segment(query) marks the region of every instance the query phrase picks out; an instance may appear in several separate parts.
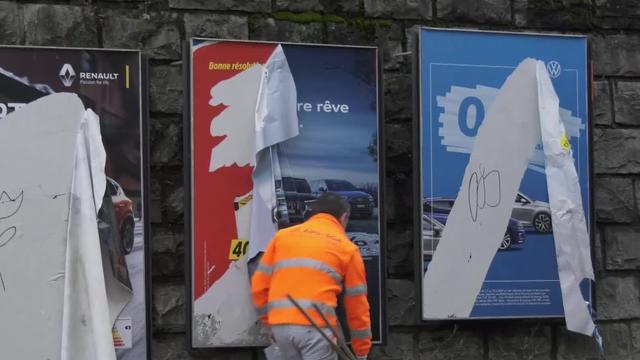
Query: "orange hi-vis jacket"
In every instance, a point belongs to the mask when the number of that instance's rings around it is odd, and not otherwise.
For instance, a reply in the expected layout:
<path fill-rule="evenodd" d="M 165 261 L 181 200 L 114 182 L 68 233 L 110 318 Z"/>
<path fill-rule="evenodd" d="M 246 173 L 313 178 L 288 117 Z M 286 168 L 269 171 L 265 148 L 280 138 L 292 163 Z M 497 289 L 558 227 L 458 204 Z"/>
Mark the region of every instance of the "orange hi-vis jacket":
<path fill-rule="evenodd" d="M 321 213 L 312 217 L 304 223 L 278 231 L 266 249 L 252 279 L 252 292 L 254 303 L 262 321 L 268 325 L 288 324 L 311 325 L 288 299 L 287 293 L 296 299 L 305 310 L 320 327 L 325 323 L 311 305 L 317 304 L 333 327 L 337 325 L 335 309 L 338 295 L 341 291 L 344 283 L 344 302 L 353 350 L 359 356 L 367 356 L 371 346 L 370 311 L 368 300 L 364 264 L 357 247 L 347 237 L 340 223 L 332 215 Z"/>

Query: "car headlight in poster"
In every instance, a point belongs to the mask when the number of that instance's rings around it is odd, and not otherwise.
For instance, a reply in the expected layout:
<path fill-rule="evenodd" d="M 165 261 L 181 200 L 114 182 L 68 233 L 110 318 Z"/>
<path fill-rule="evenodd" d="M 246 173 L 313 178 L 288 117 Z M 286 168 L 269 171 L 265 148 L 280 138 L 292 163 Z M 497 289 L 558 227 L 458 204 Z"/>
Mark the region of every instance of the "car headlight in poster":
<path fill-rule="evenodd" d="M 378 130 L 378 56 L 376 48 L 192 39 L 190 46 L 190 114 L 188 151 L 191 155 L 190 183 L 191 269 L 191 347 L 257 346 L 269 344 L 248 294 L 248 274 L 253 270 L 261 252 L 277 229 L 299 224 L 308 217 L 310 204 L 324 191 L 337 192 L 349 202 L 352 214 L 346 234 L 360 249 L 366 267 L 371 309 L 373 341 L 380 344 L 385 330 L 381 304 L 383 297 L 383 267 L 380 240 L 380 177 L 377 148 Z M 271 163 L 266 181 L 271 181 L 270 188 L 257 194 L 252 179 L 262 179 L 261 164 Z M 269 207 L 260 213 L 243 211 L 246 201 L 269 203 Z M 248 229 L 258 223 L 265 229 L 261 239 Z M 250 315 L 242 317 L 234 316 L 238 310 Z"/>
<path fill-rule="evenodd" d="M 487 146 L 476 143 L 490 113 L 496 114 L 495 106 L 505 88 L 519 101 L 536 88 L 534 81 L 527 90 L 518 86 L 529 82 L 525 78 L 531 71 L 517 71 L 528 57 L 543 61 L 560 100 L 559 114 L 566 130 L 566 137 L 572 148 L 581 190 L 582 202 L 588 223 L 590 214 L 589 181 L 589 147 L 586 38 L 577 36 L 560 36 L 432 29 L 421 28 L 417 57 L 419 64 L 419 105 L 420 113 L 418 153 L 420 157 L 419 188 L 420 200 L 416 213 L 421 221 L 418 243 L 420 267 L 417 272 L 422 296 L 422 320 L 451 319 L 563 317 L 564 313 L 551 218 L 543 149 L 539 139 L 539 126 L 532 128 L 512 126 L 528 116 L 537 115 L 537 98 L 532 93 L 533 107 L 522 107 L 504 126 L 492 127 Z M 497 245 L 496 252 L 488 260 L 486 269 L 455 268 L 453 259 L 445 258 L 449 252 L 442 241 L 447 223 L 453 221 L 456 200 L 461 200 L 475 226 L 490 225 L 492 219 L 482 218 L 482 214 L 501 207 L 509 207 L 504 227 L 495 232 L 492 239 L 482 239 L 479 231 L 474 235 L 457 235 L 456 242 L 470 249 L 480 243 Z M 429 266 L 438 262 L 449 265 L 449 274 L 457 274 L 461 271 L 480 272 L 483 279 L 479 291 L 465 295 L 470 306 L 469 311 L 442 313 L 433 309 L 438 305 L 432 302 L 440 284 L 455 280 L 444 273 L 434 280 Z M 514 149 L 510 145 L 527 141 L 531 134 L 526 132 L 536 131 L 538 142 L 526 149 L 524 171 L 520 178 L 510 179 L 501 166 L 492 167 L 491 163 L 496 157 L 515 158 Z M 585 280 L 582 290 L 585 301 L 591 303 L 591 284 Z M 466 253 L 465 264 L 479 263 L 474 256 L 483 253 L 479 250 Z M 504 191 L 511 181 L 516 181 L 517 190 L 505 198 Z M 483 160 L 477 158 L 482 149 L 495 151 Z M 461 283 L 460 290 L 473 285 Z"/>

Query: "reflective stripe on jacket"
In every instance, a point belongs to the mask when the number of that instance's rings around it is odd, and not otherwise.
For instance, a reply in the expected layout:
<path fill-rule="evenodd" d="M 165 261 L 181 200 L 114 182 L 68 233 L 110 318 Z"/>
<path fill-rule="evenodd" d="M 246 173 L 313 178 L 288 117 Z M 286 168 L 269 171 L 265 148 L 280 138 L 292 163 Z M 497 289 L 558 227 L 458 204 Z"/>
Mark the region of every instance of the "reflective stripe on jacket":
<path fill-rule="evenodd" d="M 318 325 L 325 323 L 313 308 L 313 304 L 317 305 L 329 320 L 332 326 L 336 326 L 336 313 L 337 295 L 344 290 L 344 302 L 353 349 L 357 356 L 367 355 L 371 345 L 370 317 L 364 264 L 357 247 L 347 237 L 341 225 L 333 216 L 321 213 L 314 216 L 303 224 L 280 230 L 269 244 L 252 279 L 252 292 L 254 303 L 262 321 L 269 325 L 288 324 L 311 325 L 286 297 L 288 293 L 299 302 Z"/>

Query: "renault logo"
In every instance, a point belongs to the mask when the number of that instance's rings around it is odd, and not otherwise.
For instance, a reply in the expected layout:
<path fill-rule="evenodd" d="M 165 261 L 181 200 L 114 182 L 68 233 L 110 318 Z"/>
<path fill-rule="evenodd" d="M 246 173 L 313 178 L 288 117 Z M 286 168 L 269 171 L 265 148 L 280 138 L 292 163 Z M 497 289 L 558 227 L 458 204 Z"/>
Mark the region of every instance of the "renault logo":
<path fill-rule="evenodd" d="M 62 66 L 62 67 L 59 73 L 59 76 L 61 81 L 65 87 L 70 87 L 73 83 L 75 79 L 76 75 L 75 71 L 74 70 L 70 64 L 66 63 Z"/>
<path fill-rule="evenodd" d="M 551 78 L 556 78 L 560 75 L 562 71 L 560 63 L 554 60 L 547 63 L 546 67 L 549 74 Z"/>

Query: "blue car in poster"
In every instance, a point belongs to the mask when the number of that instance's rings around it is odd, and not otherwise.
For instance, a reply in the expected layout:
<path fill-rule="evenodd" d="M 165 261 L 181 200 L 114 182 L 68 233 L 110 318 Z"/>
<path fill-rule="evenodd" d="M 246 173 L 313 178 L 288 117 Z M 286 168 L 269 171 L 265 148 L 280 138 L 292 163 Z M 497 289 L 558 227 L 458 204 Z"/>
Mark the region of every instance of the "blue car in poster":
<path fill-rule="evenodd" d="M 319 194 L 327 191 L 334 192 L 342 196 L 349 202 L 350 206 L 351 215 L 365 219 L 369 219 L 373 216 L 375 205 L 373 196 L 357 188 L 353 184 L 346 180 L 328 179 L 311 181 L 310 185 L 314 193 Z"/>
<path fill-rule="evenodd" d="M 445 225 L 449 214 L 456 199 L 446 198 L 425 198 L 423 204 L 423 210 L 425 214 L 429 214 L 436 220 Z M 523 224 L 519 221 L 513 218 L 510 218 L 507 228 L 500 245 L 499 250 L 506 250 L 510 248 L 514 245 L 520 245 L 524 244 L 525 238 L 525 230 Z"/>

